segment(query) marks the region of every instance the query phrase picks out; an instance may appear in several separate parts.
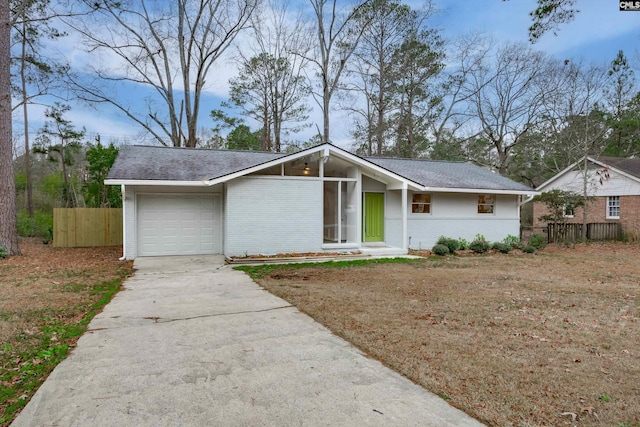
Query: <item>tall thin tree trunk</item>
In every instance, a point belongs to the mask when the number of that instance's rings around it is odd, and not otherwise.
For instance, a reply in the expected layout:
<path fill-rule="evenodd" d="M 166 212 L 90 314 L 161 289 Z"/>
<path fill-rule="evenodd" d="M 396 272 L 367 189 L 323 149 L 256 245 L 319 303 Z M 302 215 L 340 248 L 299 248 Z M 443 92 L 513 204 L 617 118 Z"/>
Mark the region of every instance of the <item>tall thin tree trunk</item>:
<path fill-rule="evenodd" d="M 587 158 L 586 141 L 587 137 L 585 135 L 585 152 L 583 168 L 583 196 L 584 202 L 583 207 L 582 230 L 581 236 L 583 244 L 587 239 L 587 234 L 588 198 L 588 162 Z"/>
<path fill-rule="evenodd" d="M 63 179 L 65 191 L 65 207 L 69 208 L 73 207 L 72 196 L 67 174 L 66 165 L 66 161 L 64 156 L 65 146 L 64 142 L 64 138 L 61 138 L 60 154 L 61 168 Z"/>
<path fill-rule="evenodd" d="M 34 218 L 34 210 L 32 194 L 31 159 L 30 154 L 28 116 L 28 107 L 27 103 L 28 99 L 26 85 L 26 77 L 25 73 L 26 63 L 26 33 L 27 29 L 26 22 L 26 16 L 23 15 L 23 34 L 21 46 L 21 67 L 20 71 L 23 108 L 24 134 L 25 156 L 24 154 L 25 163 L 26 183 L 27 205 L 30 218 Z"/>
<path fill-rule="evenodd" d="M 330 124 L 329 117 L 330 99 L 330 95 L 327 90 L 323 99 L 323 129 L 323 143 L 330 143 L 330 130 L 329 128 Z"/>
<path fill-rule="evenodd" d="M 10 6 L 9 0 L 0 0 L 0 242 L 8 251 L 9 255 L 16 255 L 20 254 L 17 230 L 16 215 L 16 201 L 14 171 L 13 167 L 12 122 L 10 78 L 10 45 L 11 39 Z"/>

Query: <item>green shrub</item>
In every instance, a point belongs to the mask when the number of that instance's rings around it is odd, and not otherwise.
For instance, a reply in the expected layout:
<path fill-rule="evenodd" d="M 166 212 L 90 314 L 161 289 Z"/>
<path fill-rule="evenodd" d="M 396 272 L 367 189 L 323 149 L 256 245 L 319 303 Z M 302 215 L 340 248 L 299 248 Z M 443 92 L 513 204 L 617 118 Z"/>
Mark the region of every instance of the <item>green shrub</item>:
<path fill-rule="evenodd" d="M 474 238 L 474 241 L 487 241 L 486 237 L 483 235 L 478 233 Z"/>
<path fill-rule="evenodd" d="M 39 210 L 34 212 L 34 217 L 30 218 L 27 211 L 23 210 L 18 213 L 17 218 L 17 222 L 18 234 L 23 237 L 37 237 L 41 238 L 48 243 L 52 239 L 53 229 L 53 214 Z"/>
<path fill-rule="evenodd" d="M 446 237 L 441 235 L 436 243 L 438 245 L 443 245 L 447 247 L 450 253 L 453 253 L 460 248 L 460 244 L 459 244 L 458 240 L 451 238 Z"/>
<path fill-rule="evenodd" d="M 534 253 L 536 250 L 536 248 L 530 245 L 528 245 L 522 249 L 523 252 L 528 253 Z"/>
<path fill-rule="evenodd" d="M 501 242 L 497 242 L 493 243 L 492 248 L 502 253 L 508 253 L 510 252 L 512 248 L 509 244 Z"/>
<path fill-rule="evenodd" d="M 437 255 L 444 256 L 450 253 L 450 251 L 448 247 L 442 244 L 437 244 L 432 248 L 432 252 Z"/>
<path fill-rule="evenodd" d="M 491 247 L 489 243 L 485 240 L 482 240 L 476 239 L 469 245 L 469 249 L 476 253 L 484 253 L 488 251 Z"/>
<path fill-rule="evenodd" d="M 467 250 L 469 247 L 469 243 L 466 239 L 462 238 L 459 238 L 458 241 L 460 250 Z"/>
<path fill-rule="evenodd" d="M 540 250 L 545 248 L 547 244 L 546 239 L 544 236 L 540 235 L 535 235 L 530 238 L 530 240 L 529 245 L 534 247 L 535 249 Z"/>
<path fill-rule="evenodd" d="M 505 244 L 509 245 L 512 249 L 520 249 L 522 248 L 522 244 L 519 237 L 517 236 L 512 235 L 508 235 L 502 242 Z"/>
<path fill-rule="evenodd" d="M 0 259 L 6 258 L 8 255 L 8 251 L 6 247 L 0 244 Z"/>

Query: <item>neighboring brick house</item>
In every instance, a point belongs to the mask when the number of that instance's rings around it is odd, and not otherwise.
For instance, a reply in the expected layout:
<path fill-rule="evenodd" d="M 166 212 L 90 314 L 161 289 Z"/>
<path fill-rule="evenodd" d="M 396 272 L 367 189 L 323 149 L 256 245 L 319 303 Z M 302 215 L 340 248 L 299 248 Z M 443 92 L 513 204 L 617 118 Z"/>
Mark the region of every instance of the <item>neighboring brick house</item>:
<path fill-rule="evenodd" d="M 632 240 L 640 240 L 640 158 L 600 157 L 595 158 L 587 157 L 587 173 L 584 174 L 584 158 L 565 169 L 538 187 L 537 191 L 544 192 L 556 189 L 583 194 L 586 175 L 587 191 L 593 198 L 587 207 L 587 223 L 619 222 L 625 235 Z M 538 218 L 550 213 L 543 202 L 534 202 L 533 213 L 533 222 L 534 232 L 540 233 L 545 230 L 545 223 Z M 568 207 L 565 218 L 566 222 L 575 223 L 582 223 L 584 211 L 580 208 L 574 209 Z"/>

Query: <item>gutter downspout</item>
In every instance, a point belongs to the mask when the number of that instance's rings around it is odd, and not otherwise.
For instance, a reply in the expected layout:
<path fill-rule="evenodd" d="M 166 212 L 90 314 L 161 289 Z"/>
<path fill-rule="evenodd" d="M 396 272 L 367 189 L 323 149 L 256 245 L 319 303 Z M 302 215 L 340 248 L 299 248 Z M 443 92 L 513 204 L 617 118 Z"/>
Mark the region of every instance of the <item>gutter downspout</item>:
<path fill-rule="evenodd" d="M 121 186 L 121 197 L 123 205 L 123 253 L 122 257 L 119 258 L 119 261 L 124 261 L 126 258 L 126 219 L 125 215 L 126 211 L 125 206 L 126 201 L 124 200 L 126 199 L 125 194 L 125 186 L 123 183 Z"/>
<path fill-rule="evenodd" d="M 531 201 L 535 196 L 531 195 L 528 195 L 524 200 L 519 203 L 518 207 L 520 207 L 527 203 Z"/>

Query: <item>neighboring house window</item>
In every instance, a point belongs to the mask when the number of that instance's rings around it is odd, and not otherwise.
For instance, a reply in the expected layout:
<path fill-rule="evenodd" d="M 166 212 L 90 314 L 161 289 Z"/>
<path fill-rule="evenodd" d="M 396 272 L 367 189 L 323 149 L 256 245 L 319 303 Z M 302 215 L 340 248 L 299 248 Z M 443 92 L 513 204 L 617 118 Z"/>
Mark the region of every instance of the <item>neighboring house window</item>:
<path fill-rule="evenodd" d="M 495 195 L 478 195 L 478 214 L 493 214 L 495 206 Z"/>
<path fill-rule="evenodd" d="M 620 216 L 620 197 L 618 196 L 610 196 L 608 197 L 607 198 L 607 218 L 619 218 Z"/>
<path fill-rule="evenodd" d="M 431 199 L 430 194 L 413 194 L 412 205 L 412 213 L 430 213 Z"/>
<path fill-rule="evenodd" d="M 573 204 L 566 204 L 563 209 L 563 216 L 566 218 L 573 218 L 575 214 L 575 208 Z"/>

